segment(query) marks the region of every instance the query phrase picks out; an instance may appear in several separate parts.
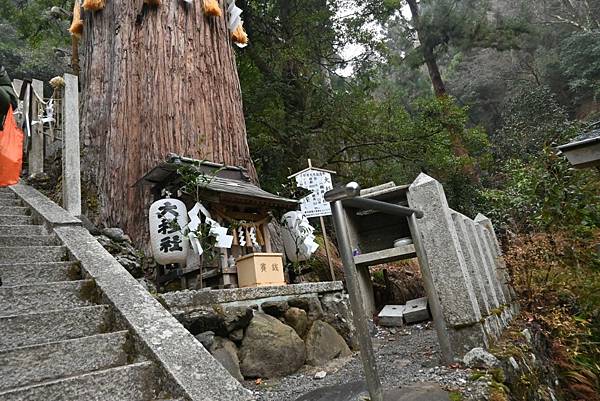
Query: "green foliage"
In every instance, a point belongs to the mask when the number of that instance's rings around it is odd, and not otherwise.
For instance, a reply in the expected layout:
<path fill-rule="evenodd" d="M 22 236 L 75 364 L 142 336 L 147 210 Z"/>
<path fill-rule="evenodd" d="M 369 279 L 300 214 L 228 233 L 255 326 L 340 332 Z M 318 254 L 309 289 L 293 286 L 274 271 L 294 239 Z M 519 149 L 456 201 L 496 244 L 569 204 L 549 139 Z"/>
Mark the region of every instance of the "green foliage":
<path fill-rule="evenodd" d="M 0 61 L 6 68 L 12 78 L 35 78 L 47 81 L 57 75 L 64 73 L 67 68 L 71 51 L 69 44 L 71 39 L 68 33 L 69 19 L 69 11 L 65 14 L 54 14 L 49 11 L 54 5 L 70 11 L 72 7 L 72 2 L 63 0 L 32 0 L 23 2 L 14 0 L 0 0 L 0 55 Z"/>
<path fill-rule="evenodd" d="M 499 159 L 511 159 L 526 160 L 537 155 L 545 148 L 553 144 L 565 143 L 576 134 L 578 128 L 576 124 L 568 120 L 566 109 L 560 105 L 548 87 L 538 87 L 522 89 L 511 99 L 507 103 L 502 114 L 502 127 L 492 138 L 495 157 Z"/>
<path fill-rule="evenodd" d="M 542 231 L 552 229 L 574 229 L 584 231 L 600 225 L 600 187 L 596 172 L 573 170 L 565 159 L 556 155 L 553 149 L 547 147 L 543 153 L 527 163 L 516 159 L 509 160 L 500 172 L 503 182 L 500 189 L 489 189 L 484 191 L 484 196 L 490 206 L 490 216 L 503 225 L 517 231 Z"/>
<path fill-rule="evenodd" d="M 560 66 L 563 74 L 568 79 L 567 83 L 570 90 L 576 95 L 578 99 L 584 98 L 592 98 L 596 100 L 600 97 L 600 31 L 593 31 L 591 32 L 577 33 L 570 36 L 563 40 L 560 47 Z"/>

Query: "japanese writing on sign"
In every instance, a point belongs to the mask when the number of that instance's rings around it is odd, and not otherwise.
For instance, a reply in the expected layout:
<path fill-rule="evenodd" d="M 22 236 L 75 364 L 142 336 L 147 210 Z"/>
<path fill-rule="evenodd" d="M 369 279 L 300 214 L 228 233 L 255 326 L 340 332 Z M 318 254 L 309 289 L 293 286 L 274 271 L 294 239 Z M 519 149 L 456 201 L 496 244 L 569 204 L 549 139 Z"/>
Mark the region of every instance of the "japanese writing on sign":
<path fill-rule="evenodd" d="M 181 251 L 183 250 L 181 246 L 182 240 L 179 235 L 174 235 L 172 236 L 168 235 L 179 231 L 177 224 L 177 218 L 179 217 L 179 213 L 177 210 L 177 206 L 169 202 L 166 202 L 158 208 L 157 216 L 160 220 L 158 227 L 158 233 L 163 235 L 160 240 L 160 251 L 166 253 L 176 251 Z"/>
<path fill-rule="evenodd" d="M 310 169 L 298 174 L 295 178 L 298 186 L 306 189 L 312 192 L 310 195 L 300 200 L 301 204 L 301 212 L 308 218 L 332 215 L 330 205 L 324 198 L 324 194 L 333 188 L 332 178 L 329 172 Z"/>

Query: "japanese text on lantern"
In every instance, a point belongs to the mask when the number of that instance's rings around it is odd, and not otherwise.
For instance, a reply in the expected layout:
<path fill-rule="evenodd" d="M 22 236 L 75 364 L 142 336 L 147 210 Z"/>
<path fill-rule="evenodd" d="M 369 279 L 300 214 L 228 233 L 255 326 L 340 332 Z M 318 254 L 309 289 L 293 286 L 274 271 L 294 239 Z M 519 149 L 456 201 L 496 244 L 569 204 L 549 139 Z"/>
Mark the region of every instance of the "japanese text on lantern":
<path fill-rule="evenodd" d="M 182 239 L 179 235 L 169 235 L 179 231 L 177 220 L 179 213 L 177 210 L 177 206 L 170 203 L 170 202 L 166 202 L 158 208 L 157 216 L 160 220 L 158 227 L 158 233 L 163 235 L 160 240 L 160 251 L 166 253 L 176 251 L 183 251 L 183 248 L 181 247 Z"/>

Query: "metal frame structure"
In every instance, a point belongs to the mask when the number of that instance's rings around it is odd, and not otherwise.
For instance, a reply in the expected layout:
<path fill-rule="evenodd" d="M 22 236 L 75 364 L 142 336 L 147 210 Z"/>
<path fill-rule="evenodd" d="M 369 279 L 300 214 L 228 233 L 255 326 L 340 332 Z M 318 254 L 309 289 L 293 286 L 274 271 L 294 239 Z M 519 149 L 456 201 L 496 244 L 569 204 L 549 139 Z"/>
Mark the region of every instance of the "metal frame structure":
<path fill-rule="evenodd" d="M 353 317 L 354 324 L 356 328 L 360 345 L 360 352 L 369 393 L 372 401 L 383 401 L 383 391 L 377 367 L 371 339 L 368 329 L 368 323 L 361 296 L 356 267 L 348 231 L 348 219 L 345 206 L 361 209 L 378 211 L 382 213 L 406 217 L 410 220 L 413 216 L 419 219 L 423 217 L 423 211 L 371 199 L 359 198 L 361 189 L 358 183 L 352 182 L 343 186 L 335 188 L 325 194 L 325 200 L 331 203 L 333 220 L 337 236 L 339 249 L 343 264 Z"/>

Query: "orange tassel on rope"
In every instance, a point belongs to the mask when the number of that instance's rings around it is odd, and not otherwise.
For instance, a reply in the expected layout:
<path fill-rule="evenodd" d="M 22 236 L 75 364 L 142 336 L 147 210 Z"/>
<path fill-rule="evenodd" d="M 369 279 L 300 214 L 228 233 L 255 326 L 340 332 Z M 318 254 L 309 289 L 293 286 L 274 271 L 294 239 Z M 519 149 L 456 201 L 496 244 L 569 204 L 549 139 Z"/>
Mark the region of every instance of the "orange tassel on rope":
<path fill-rule="evenodd" d="M 247 45 L 249 40 L 248 36 L 243 27 L 243 23 L 240 23 L 235 29 L 232 33 L 232 37 L 234 42 L 241 45 Z"/>
<path fill-rule="evenodd" d="M 105 0 L 84 0 L 83 4 L 83 8 L 86 10 L 93 11 L 97 11 L 103 9 L 105 6 Z"/>
<path fill-rule="evenodd" d="M 80 0 L 75 0 L 73 14 L 73 18 L 72 23 L 68 31 L 75 37 L 80 38 L 83 32 L 84 27 L 83 22 L 81 18 L 81 5 Z"/>
<path fill-rule="evenodd" d="M 203 0 L 203 6 L 204 14 L 210 16 L 221 17 L 222 13 L 221 9 L 217 0 Z"/>
<path fill-rule="evenodd" d="M 161 2 L 160 0 L 144 0 L 144 3 L 149 5 L 152 6 L 160 6 Z"/>

